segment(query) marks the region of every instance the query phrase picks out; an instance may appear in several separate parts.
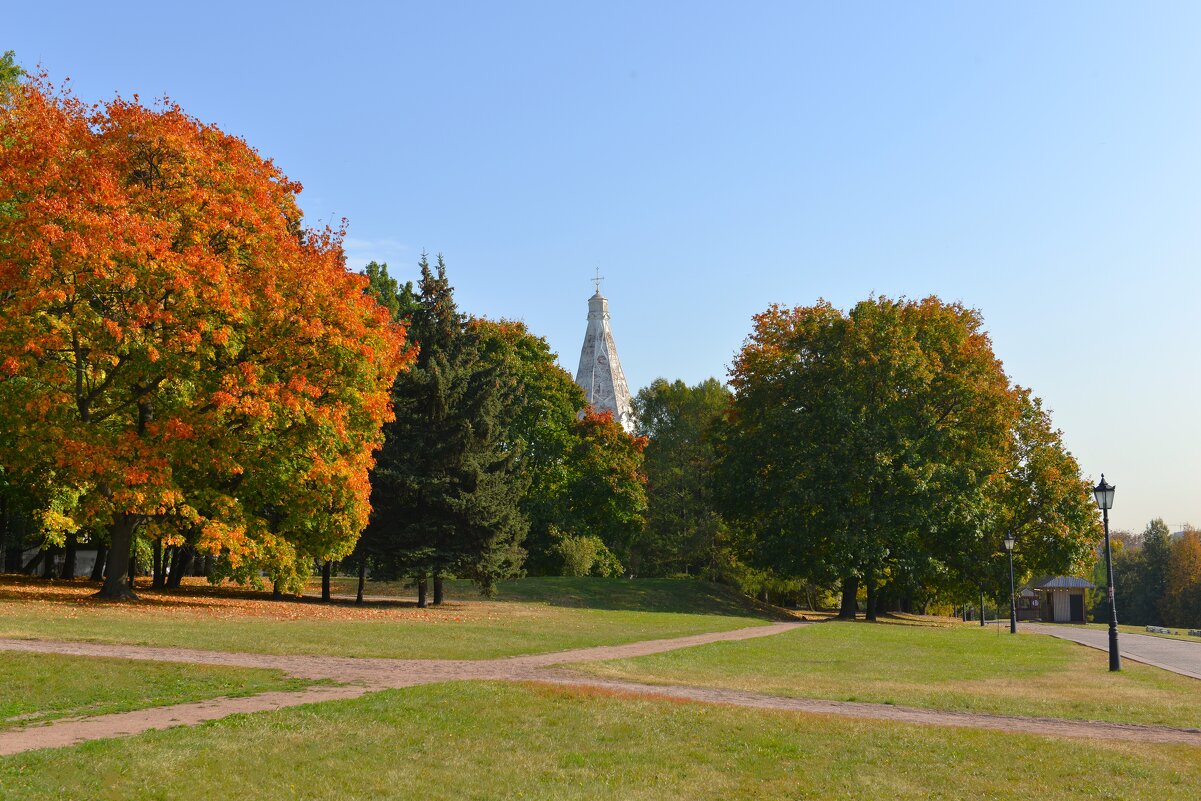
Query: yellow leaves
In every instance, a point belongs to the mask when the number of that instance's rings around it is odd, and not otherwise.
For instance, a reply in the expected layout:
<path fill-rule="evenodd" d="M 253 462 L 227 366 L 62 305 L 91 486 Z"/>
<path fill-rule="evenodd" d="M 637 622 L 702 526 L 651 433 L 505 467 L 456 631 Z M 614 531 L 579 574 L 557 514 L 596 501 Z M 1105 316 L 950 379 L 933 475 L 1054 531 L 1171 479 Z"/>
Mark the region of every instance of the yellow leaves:
<path fill-rule="evenodd" d="M 38 518 L 44 533 L 52 536 L 77 532 L 82 527 L 70 515 L 53 508 L 41 510 L 38 514 Z"/>

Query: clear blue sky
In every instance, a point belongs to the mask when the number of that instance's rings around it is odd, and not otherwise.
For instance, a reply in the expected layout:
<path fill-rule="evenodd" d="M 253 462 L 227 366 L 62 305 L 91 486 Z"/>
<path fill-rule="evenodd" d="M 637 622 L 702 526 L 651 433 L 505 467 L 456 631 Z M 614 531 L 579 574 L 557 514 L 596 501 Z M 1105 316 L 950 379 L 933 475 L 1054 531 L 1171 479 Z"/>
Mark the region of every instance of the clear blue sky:
<path fill-rule="evenodd" d="M 695 382 L 724 372 L 749 329 L 751 316 L 771 303 L 808 304 L 822 296 L 843 307 L 871 294 L 944 297 L 980 308 L 1010 375 L 1045 398 L 1087 475 L 1117 483 L 1114 525 L 1139 530 L 1152 516 L 1201 524 L 1201 380 L 1197 307 L 1201 291 L 1201 5 L 1194 3 L 429 3 L 22 3 L 0 12 L 0 46 L 72 83 L 87 100 L 122 94 L 170 95 L 196 116 L 243 136 L 307 187 L 301 199 L 311 224 L 349 217 L 351 263 L 382 259 L 404 278 L 422 250 L 444 253 L 464 311 L 524 320 L 575 370 L 594 268 L 605 276 L 619 350 L 633 390 L 660 376 Z"/>

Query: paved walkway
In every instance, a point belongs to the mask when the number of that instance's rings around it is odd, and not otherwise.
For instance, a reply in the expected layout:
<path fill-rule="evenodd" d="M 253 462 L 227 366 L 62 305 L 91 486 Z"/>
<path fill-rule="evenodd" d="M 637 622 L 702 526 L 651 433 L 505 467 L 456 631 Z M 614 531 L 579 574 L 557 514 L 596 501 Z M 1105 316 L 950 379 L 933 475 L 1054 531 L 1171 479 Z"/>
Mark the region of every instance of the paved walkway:
<path fill-rule="evenodd" d="M 749 692 L 685 686 L 664 686 L 595 677 L 556 667 L 581 662 L 640 656 L 720 641 L 733 641 L 779 634 L 805 624 L 782 623 L 725 632 L 488 660 L 406 660 L 252 654 L 57 641 L 0 639 L 0 650 L 277 669 L 295 677 L 340 681 L 338 686 L 318 686 L 295 692 L 273 692 L 241 698 L 223 698 L 94 717 L 66 719 L 0 732 L 0 755 L 9 754 L 198 723 L 233 715 L 357 697 L 372 691 L 454 680 L 493 680 L 530 682 L 620 693 L 634 697 L 657 698 L 927 725 L 967 727 L 1057 737 L 1188 744 L 1201 747 L 1201 730 L 1054 719 L 951 712 L 881 704 L 788 698 Z"/>
<path fill-rule="evenodd" d="M 1201 680 L 1201 643 L 1191 642 L 1135 633 L 1119 632 L 1119 651 L 1122 657 Z M 1049 635 L 1108 652 L 1108 629 L 1086 628 L 1068 625 L 1020 623 L 1020 630 Z"/>

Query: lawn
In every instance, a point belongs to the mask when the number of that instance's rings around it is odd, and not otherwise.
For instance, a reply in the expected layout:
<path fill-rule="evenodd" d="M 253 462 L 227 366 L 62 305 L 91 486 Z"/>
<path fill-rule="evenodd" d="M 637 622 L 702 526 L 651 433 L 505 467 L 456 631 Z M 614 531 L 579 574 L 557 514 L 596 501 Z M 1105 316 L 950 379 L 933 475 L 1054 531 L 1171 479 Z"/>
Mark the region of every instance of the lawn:
<path fill-rule="evenodd" d="M 55 639 L 281 654 L 323 654 L 368 657 L 419 658 L 490 658 L 729 630 L 763 623 L 775 617 L 725 588 L 696 581 L 573 579 L 526 579 L 503 586 L 498 600 L 483 600 L 463 586 L 452 586 L 449 602 L 438 608 L 418 609 L 408 601 L 386 601 L 357 606 L 343 600 L 325 605 L 312 599 L 273 601 L 268 595 L 229 588 L 189 587 L 174 593 L 153 592 L 140 587 L 141 603 L 111 604 L 89 598 L 95 587 L 87 582 L 44 582 L 8 576 L 0 578 L 0 637 Z"/>
<path fill-rule="evenodd" d="M 534 603 L 561 607 L 629 611 L 667 612 L 732 616 L 760 615 L 777 619 L 781 617 L 775 611 L 723 586 L 697 580 L 681 579 L 641 579 L 582 577 L 531 577 L 499 582 L 494 600 L 499 602 Z M 366 582 L 364 596 L 395 598 L 416 601 L 416 591 L 402 582 Z M 472 583 L 464 580 L 447 580 L 445 584 L 448 599 L 454 602 L 479 600 L 479 591 Z M 357 578 L 341 576 L 332 578 L 332 590 L 335 595 L 352 596 L 357 589 Z M 308 595 L 319 595 L 320 581 L 314 578 L 309 584 Z"/>
<path fill-rule="evenodd" d="M 668 799 L 972 799 L 1052 798 L 1063 801 L 1121 798 L 1130 801 L 1201 797 L 1201 762 L 1195 749 L 1137 744 L 1098 744 L 966 729 L 941 728 L 618 697 L 531 686 L 467 683 L 425 686 L 373 694 L 357 699 L 232 718 L 198 726 L 0 758 L 0 782 L 6 801 L 138 799 L 348 801 L 375 799 L 526 799 L 653 801 Z"/>
<path fill-rule="evenodd" d="M 933 626 L 833 622 L 810 625 L 775 637 L 715 644 L 639 658 L 573 666 L 593 674 L 655 683 L 696 685 L 754 691 L 783 696 L 873 702 L 946 710 L 1194 727 L 1201 726 L 1200 684 L 1195 680 L 1127 660 L 1122 673 L 1109 673 L 1105 653 L 1042 635 L 1002 633 L 969 625 Z"/>
<path fill-rule="evenodd" d="M 31 724 L 68 716 L 89 716 L 208 699 L 220 696 L 241 696 L 276 690 L 297 690 L 312 683 L 286 677 L 280 671 L 147 662 L 134 660 L 82 657 L 0 651 L 0 729 Z"/>

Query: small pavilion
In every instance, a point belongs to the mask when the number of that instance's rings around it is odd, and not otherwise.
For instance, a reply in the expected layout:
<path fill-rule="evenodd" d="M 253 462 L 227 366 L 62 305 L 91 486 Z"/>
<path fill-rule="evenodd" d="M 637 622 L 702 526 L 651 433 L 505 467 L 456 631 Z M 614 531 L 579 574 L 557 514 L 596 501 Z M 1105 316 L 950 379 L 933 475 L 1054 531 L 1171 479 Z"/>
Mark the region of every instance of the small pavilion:
<path fill-rule="evenodd" d="M 1062 623 L 1086 623 L 1086 591 L 1095 588 L 1094 584 L 1085 579 L 1071 576 L 1046 576 L 1034 580 L 1022 588 L 1017 597 L 1017 616 L 1019 620 Z"/>

